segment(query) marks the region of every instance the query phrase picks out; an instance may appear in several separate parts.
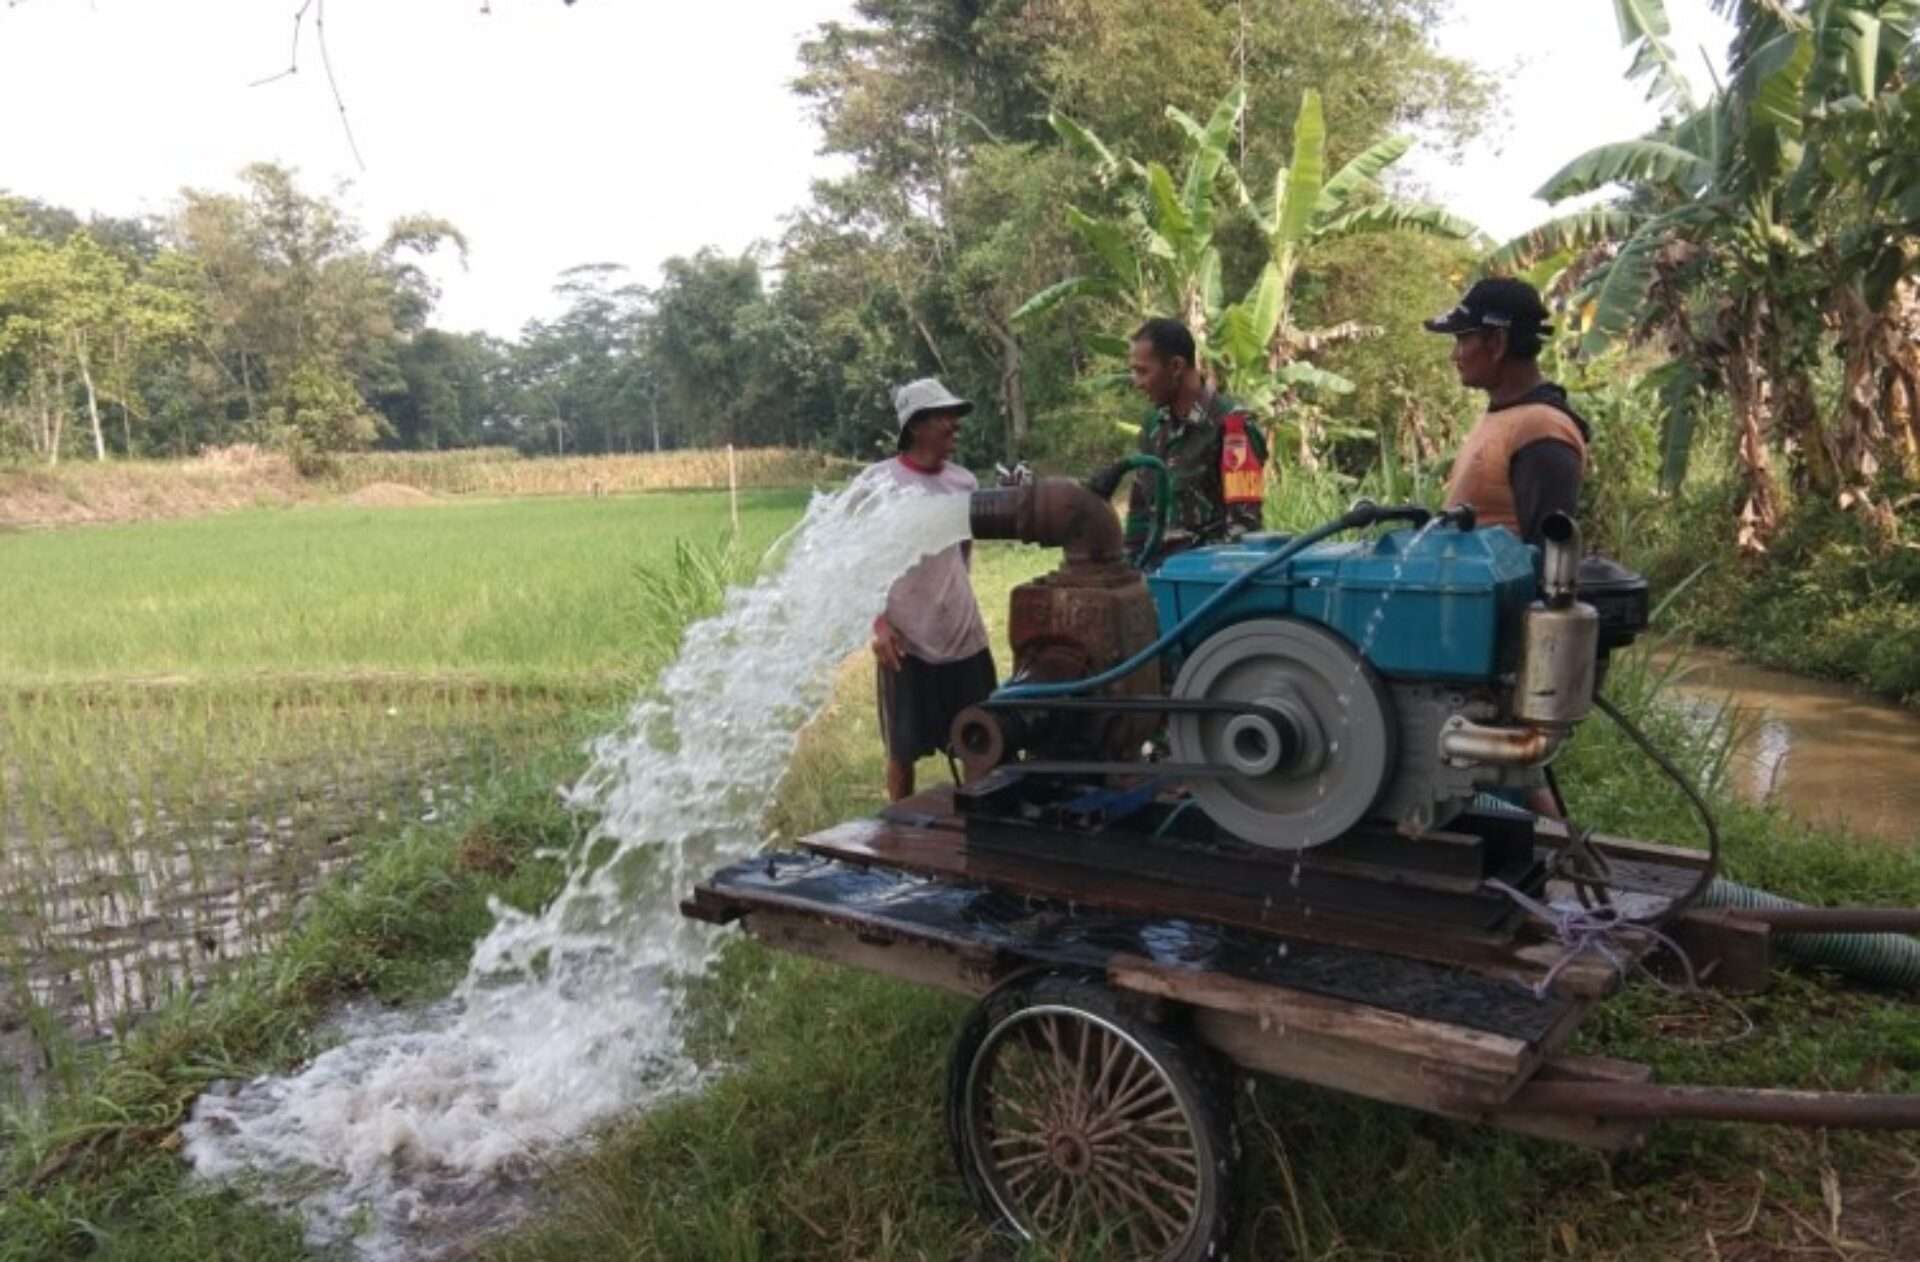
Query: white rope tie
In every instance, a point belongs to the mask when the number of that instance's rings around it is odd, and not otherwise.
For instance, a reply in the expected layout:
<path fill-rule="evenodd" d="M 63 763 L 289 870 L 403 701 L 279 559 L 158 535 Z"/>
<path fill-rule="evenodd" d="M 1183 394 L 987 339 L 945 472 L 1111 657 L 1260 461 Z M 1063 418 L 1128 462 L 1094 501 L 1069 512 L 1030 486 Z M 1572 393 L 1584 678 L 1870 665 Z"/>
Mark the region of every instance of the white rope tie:
<path fill-rule="evenodd" d="M 1603 957 L 1623 979 L 1639 958 L 1621 956 L 1619 938 L 1639 934 L 1671 949 L 1682 964 L 1686 983 L 1677 987 L 1647 973 L 1660 988 L 1676 993 L 1690 992 L 1699 988 L 1691 960 L 1674 939 L 1655 927 L 1626 919 L 1615 907 L 1563 907 L 1540 901 L 1499 880 L 1489 880 L 1484 884 L 1507 895 L 1535 921 L 1548 929 L 1565 949 L 1563 954 L 1531 988 L 1536 998 L 1544 998 L 1561 972 L 1589 950 Z"/>

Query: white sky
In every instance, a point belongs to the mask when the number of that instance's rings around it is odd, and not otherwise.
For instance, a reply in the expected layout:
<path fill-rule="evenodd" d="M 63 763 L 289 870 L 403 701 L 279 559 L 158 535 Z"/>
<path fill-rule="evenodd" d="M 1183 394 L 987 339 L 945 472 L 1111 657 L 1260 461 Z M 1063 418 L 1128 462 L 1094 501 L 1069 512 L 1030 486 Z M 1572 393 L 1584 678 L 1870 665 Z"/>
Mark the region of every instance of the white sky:
<path fill-rule="evenodd" d="M 512 335 L 529 316 L 553 313 L 550 291 L 560 269 L 582 262 L 621 261 L 647 281 L 661 260 L 711 243 L 731 252 L 778 233 L 781 216 L 805 199 L 810 178 L 829 172 L 810 122 L 789 92 L 798 41 L 820 21 L 846 15 L 844 0 L 501 0 L 482 16 L 480 0 L 329 0 L 328 46 L 366 169 L 355 170 L 308 27 L 297 76 L 255 88 L 248 83 L 285 68 L 295 0 L 16 0 L 0 0 L 0 188 L 77 209 L 122 214 L 164 211 L 180 186 L 226 187 L 245 163 L 266 158 L 297 167 L 316 191 L 352 180 L 347 202 L 374 233 L 397 214 L 429 210 L 461 225 L 474 248 L 469 272 L 439 268 L 445 292 L 437 323 Z M 1405 168 L 1437 198 L 1503 240 L 1547 215 L 1529 193 L 1572 155 L 1651 125 L 1654 112 L 1619 76 L 1625 65 L 1608 0 L 1454 0 L 1442 46 L 1499 72 L 1508 89 L 1501 125 L 1456 166 L 1417 152 Z M 1704 84 L 1703 42 L 1718 59 L 1727 37 L 1704 0 L 1670 0 L 1678 44 Z"/>
<path fill-rule="evenodd" d="M 1531 194 L 1570 160 L 1596 145 L 1639 135 L 1659 123 L 1659 111 L 1646 101 L 1645 81 L 1629 84 L 1623 77 L 1633 58 L 1621 45 L 1611 0 L 1451 0 L 1449 17 L 1437 36 L 1443 51 L 1483 66 L 1502 84 L 1505 96 L 1492 129 L 1456 163 L 1430 149 L 1416 149 L 1400 166 L 1429 196 L 1502 242 L 1582 203 L 1574 200 L 1552 208 Z M 1732 28 L 1713 13 L 1707 0 L 1667 0 L 1676 57 L 1703 102 L 1712 90 L 1712 75 L 1723 75 Z"/>

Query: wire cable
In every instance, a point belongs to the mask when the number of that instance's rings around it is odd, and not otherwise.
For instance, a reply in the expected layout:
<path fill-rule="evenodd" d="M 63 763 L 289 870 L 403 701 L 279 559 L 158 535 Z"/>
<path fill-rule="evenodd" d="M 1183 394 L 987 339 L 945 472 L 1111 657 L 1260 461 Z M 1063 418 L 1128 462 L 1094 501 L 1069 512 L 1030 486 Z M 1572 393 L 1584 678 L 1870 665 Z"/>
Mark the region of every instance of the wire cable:
<path fill-rule="evenodd" d="M 1721 852 L 1721 840 L 1717 823 L 1710 808 L 1692 781 L 1642 732 L 1640 728 L 1606 697 L 1596 694 L 1595 703 L 1680 788 L 1699 814 L 1707 834 L 1707 861 L 1691 888 L 1657 915 L 1645 918 L 1629 918 L 1628 923 L 1656 928 L 1684 913 L 1702 897 L 1718 875 Z"/>

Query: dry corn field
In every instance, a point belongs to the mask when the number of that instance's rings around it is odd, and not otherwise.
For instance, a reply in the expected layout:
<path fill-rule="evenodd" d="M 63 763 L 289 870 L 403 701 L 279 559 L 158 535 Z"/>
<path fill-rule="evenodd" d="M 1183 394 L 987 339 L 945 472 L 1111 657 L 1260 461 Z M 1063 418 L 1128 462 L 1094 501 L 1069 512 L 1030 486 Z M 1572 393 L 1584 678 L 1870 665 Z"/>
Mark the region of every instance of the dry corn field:
<path fill-rule="evenodd" d="M 281 453 L 246 445 L 215 450 L 188 461 L 72 462 L 54 467 L 0 464 L 0 529 L 181 517 L 256 507 L 343 501 L 373 489 L 375 503 L 398 503 L 398 496 L 382 500 L 378 491 L 404 487 L 424 497 L 603 496 L 649 492 L 722 489 L 730 485 L 726 450 L 694 450 L 622 455 L 526 458 L 507 447 L 415 453 L 370 452 L 341 457 L 335 473 L 319 479 L 301 479 Z M 858 467 L 854 462 L 816 452 L 783 448 L 752 448 L 733 452 L 734 477 L 742 490 L 835 485 Z"/>

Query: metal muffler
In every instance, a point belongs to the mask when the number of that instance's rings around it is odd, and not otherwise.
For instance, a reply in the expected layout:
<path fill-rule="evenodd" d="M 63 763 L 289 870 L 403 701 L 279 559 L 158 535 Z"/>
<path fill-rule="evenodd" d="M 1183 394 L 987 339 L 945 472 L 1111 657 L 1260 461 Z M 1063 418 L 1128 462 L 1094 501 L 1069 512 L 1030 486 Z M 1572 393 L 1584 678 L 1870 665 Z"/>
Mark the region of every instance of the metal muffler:
<path fill-rule="evenodd" d="M 1544 523 L 1543 599 L 1526 611 L 1521 661 L 1514 703 L 1515 717 L 1522 723 L 1563 732 L 1583 720 L 1592 708 L 1599 651 L 1600 618 L 1594 607 L 1578 600 L 1578 573 L 1581 550 L 1578 526 L 1567 514 L 1554 513 Z"/>
<path fill-rule="evenodd" d="M 1601 624 L 1597 610 L 1578 599 L 1578 577 L 1581 555 L 1580 532 L 1572 517 L 1555 512 L 1543 524 L 1542 596 L 1524 614 L 1521 652 L 1513 700 L 1514 725 L 1488 726 L 1455 715 L 1442 729 L 1441 756 L 1454 763 L 1505 766 L 1539 766 L 1550 760 L 1573 728 L 1591 711 L 1595 691 Z"/>

